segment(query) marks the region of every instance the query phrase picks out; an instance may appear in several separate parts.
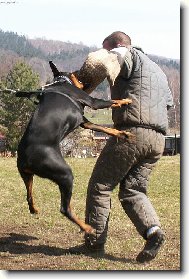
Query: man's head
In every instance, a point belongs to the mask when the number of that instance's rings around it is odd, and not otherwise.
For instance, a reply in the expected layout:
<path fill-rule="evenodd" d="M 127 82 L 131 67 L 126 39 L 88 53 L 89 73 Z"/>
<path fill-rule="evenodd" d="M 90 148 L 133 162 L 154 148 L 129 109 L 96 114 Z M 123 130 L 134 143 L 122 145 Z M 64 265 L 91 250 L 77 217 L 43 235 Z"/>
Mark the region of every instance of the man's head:
<path fill-rule="evenodd" d="M 106 50 L 110 50 L 112 49 L 120 46 L 124 46 L 126 47 L 130 45 L 131 45 L 131 41 L 130 37 L 123 32 L 119 31 L 116 31 L 114 32 L 104 39 L 103 44 L 103 48 L 108 49 Z"/>

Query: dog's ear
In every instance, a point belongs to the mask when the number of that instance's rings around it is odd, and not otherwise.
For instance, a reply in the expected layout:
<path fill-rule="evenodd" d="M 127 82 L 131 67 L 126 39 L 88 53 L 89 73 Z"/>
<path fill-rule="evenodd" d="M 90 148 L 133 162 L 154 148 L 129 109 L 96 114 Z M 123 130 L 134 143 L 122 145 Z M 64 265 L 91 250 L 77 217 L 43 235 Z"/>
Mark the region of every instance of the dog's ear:
<path fill-rule="evenodd" d="M 54 77 L 55 78 L 61 75 L 61 74 L 58 70 L 55 64 L 51 61 L 49 61 L 49 64 L 53 73 Z"/>

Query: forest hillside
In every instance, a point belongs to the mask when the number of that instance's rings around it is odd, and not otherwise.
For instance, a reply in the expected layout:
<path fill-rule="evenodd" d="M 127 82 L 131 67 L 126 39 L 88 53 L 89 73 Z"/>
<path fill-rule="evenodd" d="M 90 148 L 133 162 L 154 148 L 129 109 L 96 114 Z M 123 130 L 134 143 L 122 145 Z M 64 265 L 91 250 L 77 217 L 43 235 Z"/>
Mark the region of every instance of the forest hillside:
<path fill-rule="evenodd" d="M 13 32 L 5 32 L 0 29 L 0 80 L 6 77 L 17 61 L 23 61 L 33 68 L 34 72 L 38 73 L 40 80 L 40 84 L 43 85 L 47 82 L 52 80 L 52 73 L 49 66 L 48 61 L 52 60 L 61 71 L 66 71 L 70 72 L 79 69 L 83 63 L 89 52 L 97 50 L 96 46 L 90 47 L 85 45 L 81 42 L 79 44 L 68 42 L 49 40 L 43 39 L 45 38 L 30 39 L 25 36 L 21 36 Z M 169 59 L 165 57 L 160 57 L 154 54 L 148 56 L 160 66 L 167 76 L 174 100 L 175 107 L 171 111 L 169 114 L 171 128 L 172 127 L 178 132 L 180 129 L 180 60 L 174 59 Z M 109 90 L 107 81 L 105 81 L 95 90 L 97 91 L 92 94 L 96 96 L 98 90 L 98 97 L 108 98 L 109 94 Z"/>

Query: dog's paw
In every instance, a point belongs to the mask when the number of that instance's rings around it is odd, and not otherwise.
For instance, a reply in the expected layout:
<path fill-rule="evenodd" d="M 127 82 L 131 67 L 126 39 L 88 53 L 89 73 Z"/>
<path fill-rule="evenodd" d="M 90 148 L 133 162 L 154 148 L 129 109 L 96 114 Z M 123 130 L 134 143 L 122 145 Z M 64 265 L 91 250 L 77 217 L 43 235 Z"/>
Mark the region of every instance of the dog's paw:
<path fill-rule="evenodd" d="M 31 208 L 30 209 L 30 213 L 33 214 L 39 214 L 39 210 L 37 208 L 33 207 Z"/>
<path fill-rule="evenodd" d="M 82 229 L 82 231 L 83 231 L 87 234 L 95 235 L 95 229 L 91 226 L 87 224 L 85 224 L 85 228 Z"/>
<path fill-rule="evenodd" d="M 120 130 L 116 136 L 119 138 L 124 139 L 126 138 L 130 140 L 130 141 L 134 141 L 136 139 L 135 135 L 134 135 L 130 132 L 122 130 L 121 132 Z"/>
<path fill-rule="evenodd" d="M 132 103 L 132 100 L 128 98 L 127 99 L 115 100 L 113 100 L 113 103 L 111 107 L 121 107 L 123 105 L 127 105 Z"/>

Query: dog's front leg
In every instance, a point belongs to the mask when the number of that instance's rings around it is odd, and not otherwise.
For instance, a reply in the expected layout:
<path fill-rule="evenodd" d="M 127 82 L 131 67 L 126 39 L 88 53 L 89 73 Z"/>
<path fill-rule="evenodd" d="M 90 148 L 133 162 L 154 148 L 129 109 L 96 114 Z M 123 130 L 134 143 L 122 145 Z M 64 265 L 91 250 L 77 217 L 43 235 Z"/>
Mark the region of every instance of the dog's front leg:
<path fill-rule="evenodd" d="M 131 139 L 133 138 L 133 134 L 127 131 L 122 130 L 118 130 L 114 128 L 105 127 L 95 124 L 91 122 L 86 119 L 85 118 L 86 122 L 82 123 L 80 126 L 84 128 L 89 129 L 96 131 L 103 132 L 109 135 L 118 137 L 119 138 L 131 138 Z"/>

